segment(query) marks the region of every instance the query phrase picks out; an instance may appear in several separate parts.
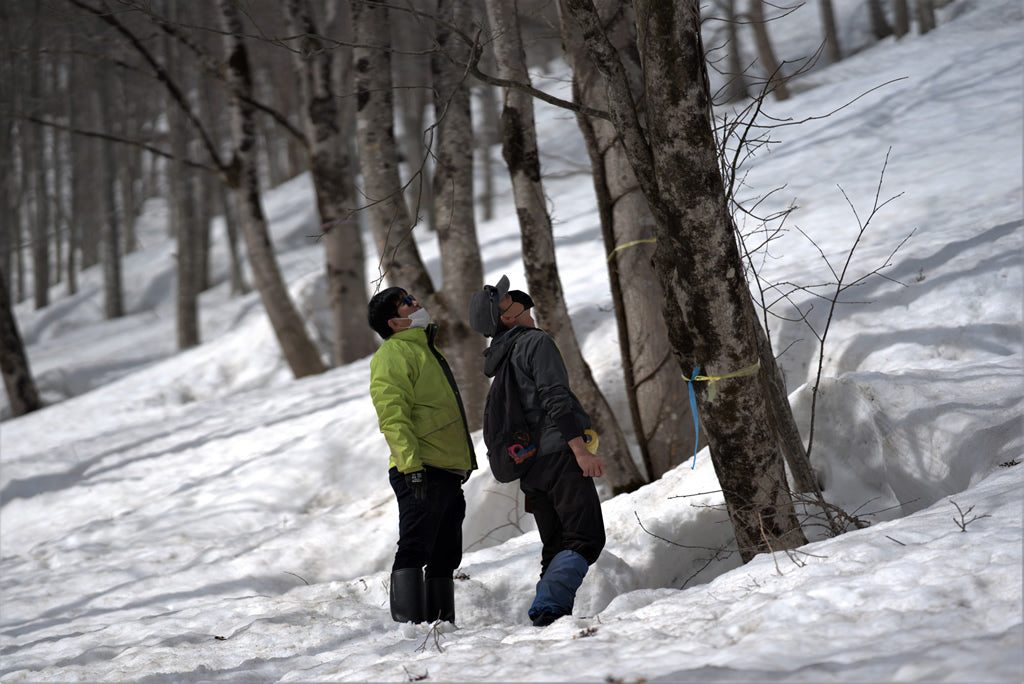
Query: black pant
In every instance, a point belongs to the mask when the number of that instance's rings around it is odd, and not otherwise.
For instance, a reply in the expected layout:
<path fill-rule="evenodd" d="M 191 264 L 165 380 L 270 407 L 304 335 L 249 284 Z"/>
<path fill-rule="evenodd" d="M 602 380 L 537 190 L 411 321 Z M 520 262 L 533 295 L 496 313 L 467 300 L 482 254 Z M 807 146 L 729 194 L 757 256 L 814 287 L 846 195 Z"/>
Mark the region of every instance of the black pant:
<path fill-rule="evenodd" d="M 426 567 L 424 578 L 450 578 L 462 562 L 462 525 L 465 515 L 466 505 L 462 487 L 463 477 L 441 469 L 426 466 L 427 499 L 423 501 L 417 500 L 406 483 L 403 475 L 395 468 L 390 469 L 389 478 L 399 506 L 399 540 L 392 570 Z"/>
<path fill-rule="evenodd" d="M 572 451 L 566 450 L 539 456 L 529 470 L 520 480 L 520 488 L 527 498 L 535 518 L 542 543 L 542 576 L 555 555 L 564 550 L 576 551 L 592 564 L 596 561 L 605 544 L 605 534 L 601 504 L 593 478 L 584 477 Z"/>

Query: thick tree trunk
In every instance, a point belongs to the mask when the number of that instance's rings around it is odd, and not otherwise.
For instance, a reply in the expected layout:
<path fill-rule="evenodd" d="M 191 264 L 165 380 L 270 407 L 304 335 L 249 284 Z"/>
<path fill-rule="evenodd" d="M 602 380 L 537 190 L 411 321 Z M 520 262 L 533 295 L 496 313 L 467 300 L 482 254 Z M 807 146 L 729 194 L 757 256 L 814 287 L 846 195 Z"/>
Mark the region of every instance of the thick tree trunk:
<path fill-rule="evenodd" d="M 633 461 L 619 424 L 605 398 L 598 387 L 579 347 L 564 300 L 555 254 L 553 233 L 542 183 L 532 97 L 520 89 L 505 88 L 502 115 L 503 153 L 511 178 L 521 232 L 528 287 L 537 305 L 539 323 L 555 340 L 565 361 L 575 391 L 601 437 L 601 453 L 606 469 L 605 478 L 614 493 L 635 490 L 645 482 Z M 487 0 L 498 77 L 522 83 L 529 83 L 515 3 L 508 4 L 506 0 Z"/>
<path fill-rule="evenodd" d="M 591 0 L 567 0 L 568 9 L 579 23 L 592 57 L 609 81 L 609 107 L 655 219 L 657 244 L 654 260 L 665 294 L 665 313 L 671 345 L 682 372 L 693 379 L 701 421 L 708 434 L 712 460 L 729 511 L 741 556 L 746 561 L 758 553 L 799 546 L 806 542 L 794 510 L 768 406 L 762 395 L 758 372 L 713 382 L 697 382 L 695 376 L 717 377 L 751 370 L 759 359 L 755 318 L 729 212 L 712 128 L 710 95 L 701 36 L 698 0 L 665 3 L 654 0 L 636 0 L 638 47 L 644 69 L 647 104 L 647 138 L 639 121 L 625 71 L 604 32 Z"/>
<path fill-rule="evenodd" d="M 293 34 L 303 37 L 296 57 L 298 70 L 302 78 L 303 117 L 318 208 L 323 229 L 327 277 L 327 290 L 333 321 L 333 357 L 336 364 L 343 365 L 371 354 L 375 348 L 372 332 L 366 324 L 365 260 L 361 233 L 355 212 L 356 200 L 352 165 L 342 131 L 336 96 L 334 92 L 333 54 L 321 40 L 310 0 L 288 0 L 287 9 Z"/>
<path fill-rule="evenodd" d="M 694 454 L 696 434 L 688 399 L 687 386 L 672 359 L 665 320 L 662 314 L 662 287 L 650 263 L 653 250 L 654 224 L 646 198 L 641 191 L 614 126 L 606 120 L 578 115 L 578 121 L 590 153 L 595 189 L 599 205 L 606 250 L 611 256 L 608 268 L 618 328 L 623 369 L 636 437 L 649 479 L 656 479 Z M 562 9 L 563 41 L 574 75 L 574 98 L 580 103 L 599 110 L 609 109 L 604 80 L 589 56 L 576 23 Z M 633 93 L 639 102 L 642 91 L 642 67 L 637 59 L 635 21 L 632 11 L 622 11 L 614 0 L 603 0 L 595 5 L 607 35 L 621 57 Z M 707 443 L 702 437 L 700 447 Z"/>
<path fill-rule="evenodd" d="M 247 52 L 243 40 L 244 32 L 235 0 L 218 0 L 224 23 L 224 42 L 227 53 L 228 82 L 238 95 L 231 102 L 231 126 L 234 149 L 233 169 L 229 184 L 238 196 L 238 208 L 256 286 L 285 358 L 296 378 L 323 372 L 326 368 L 306 329 L 303 320 L 293 305 L 273 251 L 268 225 L 261 206 L 258 174 L 255 162 L 256 146 L 253 108 L 243 98 L 252 98 L 252 79 Z"/>
<path fill-rule="evenodd" d="M 434 186 L 435 225 L 439 244 L 442 278 L 442 293 L 436 313 L 440 318 L 443 344 L 461 393 L 470 430 L 481 428 L 488 381 L 481 371 L 482 353 L 486 344 L 484 338 L 474 333 L 468 325 L 469 299 L 483 284 L 483 272 L 474 214 L 473 153 L 474 149 L 470 97 L 464 65 L 469 59 L 469 47 L 453 32 L 454 27 L 466 34 L 471 32 L 472 10 L 469 0 L 439 0 L 437 7 L 438 23 L 435 37 L 438 47 L 432 58 L 436 124 Z"/>
<path fill-rule="evenodd" d="M 398 164 L 399 160 L 394 130 L 394 116 L 387 4 L 368 0 L 353 3 L 354 51 L 357 109 L 357 133 L 360 167 L 364 183 L 363 194 L 368 205 L 367 212 L 380 257 L 378 281 L 386 278 L 389 284 L 400 286 L 428 303 L 434 292 L 434 287 L 422 261 L 412 233 L 414 222 L 410 216 L 404 199 Z"/>

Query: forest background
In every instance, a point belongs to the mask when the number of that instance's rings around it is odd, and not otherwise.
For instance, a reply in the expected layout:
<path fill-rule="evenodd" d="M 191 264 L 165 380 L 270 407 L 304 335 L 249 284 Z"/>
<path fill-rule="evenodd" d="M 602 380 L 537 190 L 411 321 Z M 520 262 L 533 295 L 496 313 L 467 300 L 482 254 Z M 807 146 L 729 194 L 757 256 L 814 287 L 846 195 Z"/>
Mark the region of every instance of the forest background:
<path fill-rule="evenodd" d="M 173 2 L 104 4 L 68 0 L 26 8 L 28 45 L 10 53 L 12 84 L 22 72 L 19 56 L 50 57 L 27 61 L 27 89 L 14 88 L 11 121 L 26 122 L 39 154 L 31 156 L 8 125 L 12 169 L 33 213 L 15 213 L 17 249 L 4 231 L 4 255 L 14 254 L 15 292 L 26 291 L 20 235 L 26 225 L 36 308 L 48 306 L 51 273 L 63 274 L 73 296 L 78 264 L 103 266 L 105 316 L 125 315 L 120 256 L 133 250 L 137 178 L 165 189 L 177 243 L 177 349 L 199 345 L 199 295 L 210 286 L 210 219 L 217 206 L 208 175 L 221 182 L 220 205 L 226 218 L 233 291 L 245 291 L 238 242 L 243 237 L 251 277 L 287 362 L 297 379 L 372 352 L 374 339 L 362 323 L 367 284 L 399 283 L 419 296 L 439 321 L 472 429 L 479 428 L 488 381 L 474 370 L 484 343 L 464 322 L 469 298 L 482 282 L 483 267 L 476 227 L 476 176 L 492 185 L 492 165 L 475 169 L 476 141 L 495 142 L 498 129 L 519 215 L 527 287 L 538 301 L 539 322 L 558 342 L 581 400 L 601 436 L 610 492 L 631 492 L 685 460 L 684 444 L 709 445 L 743 557 L 806 543 L 793 499 L 812 498 L 835 532 L 845 529 L 823 498 L 810 462 L 814 425 L 805 445 L 789 405 L 786 378 L 777 364 L 768 321 L 801 290 L 837 304 L 851 283 L 844 269 L 823 285 L 762 282 L 757 264 L 781 230 L 790 209 L 757 213 L 770 194 L 743 197 L 743 161 L 771 144 L 775 123 L 759 115 L 767 98 L 788 99 L 792 79 L 842 55 L 834 4 L 821 0 L 822 42 L 799 59 L 776 59 L 763 2 L 752 2 L 744 14 L 730 1 L 706 18 L 695 3 L 564 2 L 523 7 L 523 15 L 559 29 L 555 34 L 573 71 L 572 97 L 554 101 L 574 111 L 591 158 L 629 404 L 635 450 L 582 356 L 565 304 L 540 166 L 532 100 L 553 98 L 532 86 L 517 5 L 442 1 L 434 7 L 366 2 L 343 4 L 291 0 L 270 17 L 234 0 L 187 10 Z M 272 243 L 260 193 L 295 146 L 304 150 L 317 196 L 330 322 L 330 347 L 325 355 L 290 298 Z M 15 415 L 42 406 L 4 290 L 2 372 Z M 906 2 L 893 3 L 893 28 L 879 2 L 867 2 L 874 38 L 906 35 L 910 27 Z M 426 270 L 413 232 L 419 225 L 436 233 L 442 260 L 439 284 Z M 91 107 L 48 107 L 49 95 L 92 76 Z M 162 105 L 129 118 L 114 112 L 114 100 L 135 101 L 131 73 L 161 96 L 138 99 Z M 286 65 L 296 86 L 283 101 L 273 66 L 260 67 L 252 53 L 272 48 L 266 65 Z M 819 344 L 819 370 L 831 314 L 815 322 L 798 305 L 789 315 L 804 319 Z M 367 274 L 363 227 L 368 223 L 379 258 L 376 275 Z M 280 152 L 258 126 L 261 114 L 288 135 Z M 934 2 L 916 3 L 919 32 L 935 27 Z M 76 172 L 84 166 L 102 170 L 100 193 L 91 193 Z M 744 21 L 752 27 L 756 56 L 745 57 L 738 30 Z M 474 134 L 474 109 L 484 111 L 492 136 Z M 482 82 L 482 106 L 473 107 L 472 76 Z M 67 215 L 67 249 L 55 225 Z M 490 215 L 491 191 L 483 192 L 483 217 Z M 78 143 L 99 139 L 91 157 Z M 861 231 L 882 206 L 876 198 Z M 502 85 L 500 116 L 493 94 Z M 743 233 L 737 216 L 755 225 Z M 64 30 L 43 32 L 44 20 Z M 44 33 L 59 47 L 42 46 Z M 418 94 L 403 103 L 396 93 Z"/>

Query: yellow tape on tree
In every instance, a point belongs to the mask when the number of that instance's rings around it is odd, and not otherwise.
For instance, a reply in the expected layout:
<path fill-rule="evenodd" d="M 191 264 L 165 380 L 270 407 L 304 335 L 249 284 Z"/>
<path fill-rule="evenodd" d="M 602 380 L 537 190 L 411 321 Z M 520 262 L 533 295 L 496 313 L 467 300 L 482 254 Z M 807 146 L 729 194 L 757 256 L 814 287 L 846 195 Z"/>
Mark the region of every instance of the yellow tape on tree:
<path fill-rule="evenodd" d="M 692 378 L 688 378 L 684 375 L 681 377 L 689 383 L 703 381 L 710 383 L 708 390 L 708 400 L 713 402 L 716 392 L 715 383 L 724 379 L 739 377 L 755 374 L 760 369 L 760 359 L 753 364 L 737 371 L 722 375 L 714 376 L 696 375 Z"/>
<path fill-rule="evenodd" d="M 628 242 L 618 246 L 608 254 L 607 261 L 610 262 L 615 253 L 626 248 L 646 243 L 656 243 L 656 238 L 652 238 L 648 239 L 645 239 Z"/>
<path fill-rule="evenodd" d="M 694 447 L 694 456 L 691 470 L 695 467 L 699 437 L 699 427 L 698 412 L 693 384 L 700 381 L 709 382 L 708 400 L 713 402 L 715 395 L 715 383 L 723 379 L 739 377 L 755 374 L 760 367 L 760 359 L 755 364 L 727 374 L 716 376 L 699 375 L 700 366 L 696 366 L 693 371 L 693 378 L 687 378 L 683 375 L 684 380 L 688 383 L 690 406 L 695 428 Z"/>

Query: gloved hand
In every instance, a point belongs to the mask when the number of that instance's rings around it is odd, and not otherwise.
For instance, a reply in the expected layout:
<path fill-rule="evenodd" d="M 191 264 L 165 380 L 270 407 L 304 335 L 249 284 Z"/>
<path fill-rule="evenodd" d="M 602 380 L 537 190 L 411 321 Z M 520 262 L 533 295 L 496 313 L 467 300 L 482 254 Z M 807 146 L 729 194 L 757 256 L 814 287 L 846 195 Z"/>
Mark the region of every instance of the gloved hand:
<path fill-rule="evenodd" d="M 426 501 L 427 497 L 427 493 L 426 472 L 423 470 L 405 474 L 405 480 L 407 485 L 417 500 Z"/>

